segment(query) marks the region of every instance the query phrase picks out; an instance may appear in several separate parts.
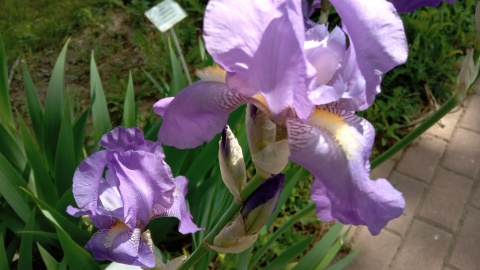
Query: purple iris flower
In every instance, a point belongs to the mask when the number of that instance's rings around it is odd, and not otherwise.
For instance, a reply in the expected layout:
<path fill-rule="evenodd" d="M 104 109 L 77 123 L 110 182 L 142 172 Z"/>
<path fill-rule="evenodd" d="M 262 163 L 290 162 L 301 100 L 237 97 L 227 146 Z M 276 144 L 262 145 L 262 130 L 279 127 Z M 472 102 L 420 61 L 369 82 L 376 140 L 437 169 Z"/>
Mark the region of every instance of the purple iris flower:
<path fill-rule="evenodd" d="M 76 170 L 73 181 L 73 193 L 79 209 L 69 206 L 66 211 L 74 216 L 88 215 L 92 222 L 99 230 L 86 244 L 85 249 L 92 251 L 95 259 L 99 260 L 104 259 L 132 265 L 151 268 L 155 266 L 155 259 L 153 251 L 153 244 L 149 231 L 144 229 L 151 219 L 164 216 L 176 217 L 180 220 L 179 231 L 184 234 L 196 232 L 200 229 L 193 223 L 185 201 L 188 181 L 184 176 L 173 177 L 169 166 L 165 163 L 163 150 L 160 143 L 145 140 L 141 131 L 137 128 L 126 129 L 121 126 L 103 136 L 99 144 L 107 149 L 93 154 L 85 159 Z"/>
<path fill-rule="evenodd" d="M 342 19 L 342 29 L 336 27 L 330 34 L 325 26 L 319 25 L 305 30 L 301 1 L 260 1 L 210 0 L 206 10 L 204 22 L 204 37 L 208 51 L 221 67 L 204 70 L 198 73 L 201 80 L 186 88 L 174 98 L 161 99 L 153 108 L 164 119 L 158 136 L 163 143 L 180 148 L 194 147 L 213 138 L 226 124 L 229 113 L 242 104 L 249 102 L 268 114 L 274 123 L 287 129 L 289 137 L 290 159 L 311 171 L 315 176 L 315 182 L 312 188 L 312 198 L 317 206 L 317 215 L 323 220 L 337 220 L 344 223 L 367 226 L 372 234 L 378 234 L 388 221 L 402 214 L 405 204 L 403 196 L 384 179 L 369 180 L 369 159 L 374 137 L 374 130 L 370 123 L 354 114 L 355 111 L 365 109 L 373 103 L 375 95 L 380 92 L 381 75 L 396 66 L 405 62 L 408 51 L 402 22 L 391 3 L 384 0 L 330 0 Z M 346 34 L 350 40 L 347 48 Z"/>
<path fill-rule="evenodd" d="M 389 0 L 395 7 L 399 13 L 406 13 L 411 12 L 420 7 L 430 6 L 433 7 L 437 7 L 442 1 L 441 0 Z M 457 0 L 443 0 L 444 3 L 445 2 L 446 2 L 450 4 L 457 2 Z"/>

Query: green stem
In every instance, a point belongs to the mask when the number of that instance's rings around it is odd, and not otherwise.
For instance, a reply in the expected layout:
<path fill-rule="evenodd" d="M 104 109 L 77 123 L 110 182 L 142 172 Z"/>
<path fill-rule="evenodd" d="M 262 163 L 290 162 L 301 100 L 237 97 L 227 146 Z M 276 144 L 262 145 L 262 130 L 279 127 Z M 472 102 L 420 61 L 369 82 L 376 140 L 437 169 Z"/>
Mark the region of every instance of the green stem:
<path fill-rule="evenodd" d="M 315 210 L 315 204 L 311 202 L 308 206 L 303 209 L 292 216 L 275 231 L 270 237 L 265 244 L 262 245 L 256 252 L 254 256 L 250 262 L 250 268 L 253 268 L 264 254 L 277 239 L 288 229 L 296 222 L 303 217 L 307 215 L 311 212 Z"/>
<path fill-rule="evenodd" d="M 233 219 L 235 215 L 240 209 L 242 205 L 234 201 L 233 200 L 230 206 L 217 223 L 204 239 L 204 244 L 199 246 L 184 262 L 180 267 L 179 270 L 184 270 L 191 269 L 195 263 L 199 261 L 202 257 L 206 255 L 209 251 L 206 246 L 205 243 L 211 244 L 216 236 L 217 236 L 227 223 Z M 244 200 L 250 196 L 258 187 L 264 180 L 261 176 L 255 175 L 248 183 L 239 196 Z"/>
<path fill-rule="evenodd" d="M 385 161 L 404 148 L 412 142 L 436 123 L 454 108 L 460 103 L 463 99 L 457 95 L 454 95 L 444 104 L 429 118 L 421 124 L 410 133 L 394 145 L 371 162 L 371 167 L 372 169 L 376 167 Z"/>

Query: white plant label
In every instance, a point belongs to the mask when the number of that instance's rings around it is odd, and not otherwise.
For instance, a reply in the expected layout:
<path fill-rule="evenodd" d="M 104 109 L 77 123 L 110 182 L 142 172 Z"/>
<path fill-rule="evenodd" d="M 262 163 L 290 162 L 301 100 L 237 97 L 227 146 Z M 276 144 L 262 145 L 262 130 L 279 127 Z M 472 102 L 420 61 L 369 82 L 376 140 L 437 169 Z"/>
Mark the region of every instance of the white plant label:
<path fill-rule="evenodd" d="M 164 0 L 157 5 L 150 9 L 145 12 L 146 17 L 162 32 L 166 32 L 168 30 L 181 20 L 187 17 L 186 12 L 181 8 L 179 4 L 172 0 Z"/>

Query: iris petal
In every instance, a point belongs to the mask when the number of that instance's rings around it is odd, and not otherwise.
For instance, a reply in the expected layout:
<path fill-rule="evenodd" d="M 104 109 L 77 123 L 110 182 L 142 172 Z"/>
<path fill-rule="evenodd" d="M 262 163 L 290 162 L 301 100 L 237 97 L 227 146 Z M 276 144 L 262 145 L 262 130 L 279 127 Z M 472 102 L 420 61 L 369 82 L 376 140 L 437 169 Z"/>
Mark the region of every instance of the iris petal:
<path fill-rule="evenodd" d="M 150 219 L 152 208 L 154 204 L 159 204 L 167 208 L 171 207 L 173 200 L 172 196 L 175 186 L 170 168 L 159 155 L 141 151 L 128 151 L 121 153 L 114 153 L 114 157 L 109 163 L 109 167 L 117 178 L 120 184 L 118 188 L 123 200 L 124 216 L 124 222 L 132 229 L 138 226 L 144 227 Z"/>
<path fill-rule="evenodd" d="M 155 259 L 153 254 L 146 243 L 137 239 L 139 231 L 137 230 L 133 232 L 123 225 L 119 224 L 118 226 L 107 230 L 99 230 L 89 241 L 84 248 L 92 251 L 93 255 L 96 260 L 109 260 L 131 265 L 151 268 L 155 266 Z"/>
<path fill-rule="evenodd" d="M 78 206 L 81 211 L 79 211 L 73 207 L 69 208 L 69 213 L 76 215 L 76 216 L 85 214 L 89 215 L 92 221 L 97 228 L 110 228 L 112 220 L 108 216 L 96 215 L 99 202 L 99 197 L 100 185 L 103 180 L 102 176 L 107 162 L 111 155 L 108 151 L 98 151 L 85 159 L 76 170 L 74 174 L 72 191 Z"/>
<path fill-rule="evenodd" d="M 243 103 L 247 102 L 247 98 L 241 95 L 232 93 L 228 89 L 226 84 L 217 82 L 198 81 L 180 92 L 169 104 L 164 113 L 163 122 L 160 128 L 159 135 L 159 139 L 161 143 L 179 148 L 193 148 L 203 143 L 212 139 L 216 134 L 220 133 L 227 122 L 229 113 L 234 110 Z"/>
<path fill-rule="evenodd" d="M 202 230 L 196 226 L 198 225 L 193 223 L 191 214 L 188 210 L 187 205 L 185 198 L 187 191 L 188 179 L 182 176 L 177 176 L 175 180 L 176 189 L 174 193 L 174 202 L 171 208 L 168 209 L 163 207 L 160 205 L 155 205 L 155 217 L 161 217 L 159 216 L 168 217 L 174 217 L 178 218 L 180 222 L 179 227 L 179 232 L 183 234 L 192 233 Z"/>
<path fill-rule="evenodd" d="M 315 70 L 307 61 L 303 52 L 304 36 L 303 18 L 300 1 L 279 1 L 275 2 L 265 1 L 216 1 L 210 1 L 206 11 L 204 29 L 207 49 L 214 59 L 218 63 L 228 72 L 227 83 L 233 92 L 251 97 L 256 94 L 262 94 L 266 101 L 274 120 L 282 121 L 286 112 L 292 108 L 297 116 L 302 119 L 307 119 L 313 107 L 307 95 L 308 89 L 315 76 Z"/>
<path fill-rule="evenodd" d="M 350 48 L 356 56 L 356 60 L 359 69 L 366 82 L 365 104 L 362 104 L 356 109 L 361 110 L 365 109 L 372 104 L 376 94 L 380 93 L 380 85 L 381 75 L 398 65 L 405 63 L 408 52 L 408 48 L 404 31 L 403 24 L 392 4 L 384 0 L 371 0 L 367 1 L 349 0 L 331 0 L 331 2 L 339 14 L 342 19 L 343 28 L 350 38 Z"/>
<path fill-rule="evenodd" d="M 145 140 L 143 134 L 140 129 L 136 127 L 127 129 L 121 126 L 103 135 L 98 145 L 100 145 L 110 150 L 123 151 L 135 150 L 136 151 L 143 151 L 160 154 L 164 158 L 163 150 L 160 144 L 156 142 Z"/>
<path fill-rule="evenodd" d="M 401 193 L 395 190 L 386 179 L 378 179 L 373 181 L 369 178 L 367 153 L 371 150 L 372 130 L 349 124 L 361 123 L 356 116 L 351 116 L 352 120 L 343 123 L 351 127 L 350 132 L 359 132 L 351 135 L 361 139 L 354 153 L 349 154 L 344 152 L 346 145 L 340 146 L 335 136 L 324 128 L 305 124 L 295 119 L 289 119 L 287 123 L 291 154 L 290 159 L 308 169 L 315 177 L 311 196 L 317 206 L 317 216 L 323 220 L 337 220 L 343 223 L 358 225 L 366 225 L 372 234 L 378 234 L 388 221 L 401 215 L 405 206 L 405 202 Z M 353 142 L 354 146 L 359 142 Z"/>

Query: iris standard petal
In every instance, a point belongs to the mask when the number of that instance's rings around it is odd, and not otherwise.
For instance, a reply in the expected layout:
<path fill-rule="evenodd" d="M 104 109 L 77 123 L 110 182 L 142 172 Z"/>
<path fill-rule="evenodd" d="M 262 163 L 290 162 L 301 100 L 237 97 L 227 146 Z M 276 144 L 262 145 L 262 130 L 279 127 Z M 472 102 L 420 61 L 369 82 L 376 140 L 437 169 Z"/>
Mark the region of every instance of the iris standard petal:
<path fill-rule="evenodd" d="M 85 247 L 86 250 L 91 250 L 95 259 L 98 260 L 109 260 L 121 263 L 143 267 L 152 268 L 155 264 L 155 259 L 153 253 L 145 242 L 141 241 L 141 233 L 139 229 L 131 230 L 122 223 L 118 223 L 118 224 L 109 229 L 99 230 L 87 243 Z"/>
<path fill-rule="evenodd" d="M 117 177 L 120 184 L 118 188 L 123 201 L 124 217 L 124 222 L 129 228 L 144 227 L 149 222 L 154 204 L 158 204 L 168 208 L 172 206 L 173 202 L 173 194 L 175 186 L 170 168 L 165 162 L 162 157 L 156 154 L 140 151 L 128 151 L 126 152 L 113 154 L 114 158 L 109 161 L 109 167 L 113 174 Z"/>
<path fill-rule="evenodd" d="M 278 16 L 282 15 L 279 11 L 279 6 L 285 5 L 280 1 L 263 1 L 261 2 L 253 0 L 238 1 L 234 0 L 210 0 L 206 8 L 203 29 L 206 48 L 215 61 L 223 67 L 227 72 L 234 72 L 248 67 L 258 48 L 263 35 L 268 25 Z"/>
<path fill-rule="evenodd" d="M 98 205 L 96 213 L 97 215 L 114 217 L 119 220 L 123 220 L 123 202 L 120 194 L 118 190 L 116 181 L 115 177 L 111 172 L 111 170 L 107 170 L 105 174 L 106 175 L 105 179 L 102 179 L 99 189 L 99 198 Z"/>
<path fill-rule="evenodd" d="M 346 48 L 346 39 L 345 34 L 339 27 L 335 27 L 331 33 L 329 33 L 327 27 L 324 25 L 317 25 L 306 32 L 305 51 L 307 58 L 316 69 L 317 73 L 316 80 L 317 84 L 328 84 L 340 66 L 340 64 L 345 54 Z"/>
<path fill-rule="evenodd" d="M 140 151 L 144 151 L 152 153 L 156 153 L 160 155 L 164 158 L 163 150 L 160 144 L 156 142 L 145 140 L 144 136 L 141 130 L 136 127 L 127 129 L 121 126 L 120 126 L 102 136 L 99 145 L 100 145 L 110 150 L 114 150 L 123 152 L 131 150 Z"/>
<path fill-rule="evenodd" d="M 411 12 L 420 7 L 430 6 L 433 7 L 437 7 L 443 0 L 440 0 L 389 0 L 395 7 L 399 13 L 404 13 Z M 452 4 L 458 1 L 456 0 L 444 0 L 443 1 Z"/>
<path fill-rule="evenodd" d="M 289 119 L 287 123 L 291 154 L 290 159 L 308 169 L 315 177 L 311 197 L 316 203 L 318 217 L 323 220 L 337 220 L 343 223 L 358 225 L 366 225 L 372 234 L 376 235 L 392 219 L 401 215 L 405 206 L 405 201 L 401 193 L 394 189 L 388 181 L 384 179 L 370 180 L 365 154 L 370 147 L 369 143 L 372 136 L 367 129 L 359 133 L 359 127 L 351 126 L 341 118 L 330 113 L 322 116 L 332 118 L 323 120 L 322 127 L 312 126 L 301 122 L 295 119 Z M 341 125 L 336 127 L 332 125 Z"/>
<path fill-rule="evenodd" d="M 154 206 L 155 208 L 155 212 L 154 217 L 175 217 L 179 219 L 179 232 L 183 234 L 192 233 L 196 232 L 203 229 L 199 228 L 192 220 L 192 216 L 189 211 L 187 207 L 187 203 L 185 197 L 187 193 L 187 189 L 188 181 L 186 177 L 182 176 L 175 177 L 175 184 L 176 186 L 174 194 L 174 202 L 171 208 L 167 209 L 159 205 Z"/>
<path fill-rule="evenodd" d="M 167 98 L 163 98 L 156 102 L 153 107 L 155 113 L 160 116 L 163 117 L 166 109 L 167 109 L 170 103 L 174 98 L 175 97 L 165 97 Z"/>
<path fill-rule="evenodd" d="M 408 48 L 404 31 L 403 24 L 392 4 L 384 0 L 371 0 L 367 1 L 355 0 L 331 0 L 331 2 L 341 17 L 344 31 L 349 35 L 350 41 L 350 46 L 355 52 L 359 69 L 366 81 L 366 97 L 367 105 L 371 105 L 376 94 L 380 92 L 380 83 L 381 75 L 398 65 L 402 64 L 407 60 Z M 360 109 L 365 109 L 365 106 Z"/>
<path fill-rule="evenodd" d="M 85 159 L 76 170 L 73 177 L 73 184 L 72 191 L 78 206 L 81 213 L 89 215 L 97 228 L 108 228 L 112 221 L 107 217 L 97 215 L 97 210 L 99 197 L 100 185 L 103 180 L 103 173 L 106 165 L 111 154 L 107 151 L 98 151 Z M 69 211 L 76 215 L 81 214 L 72 207 Z"/>
<path fill-rule="evenodd" d="M 261 93 L 265 99 L 274 120 L 281 121 L 291 108 L 300 119 L 307 119 L 313 107 L 307 96 L 308 88 L 315 77 L 315 70 L 306 59 L 303 51 L 304 35 L 303 18 L 300 1 L 261 2 L 255 1 L 242 2 L 234 1 L 210 1 L 206 12 L 204 25 L 206 45 L 212 56 L 228 72 L 227 83 L 233 92 L 249 96 Z"/>
<path fill-rule="evenodd" d="M 226 84 L 218 82 L 198 81 L 180 92 L 169 104 L 164 113 L 163 120 L 158 136 L 161 143 L 179 148 L 193 148 L 205 142 L 210 140 L 218 133 L 220 133 L 227 122 L 229 113 L 248 100 L 246 97 L 229 91 Z"/>

